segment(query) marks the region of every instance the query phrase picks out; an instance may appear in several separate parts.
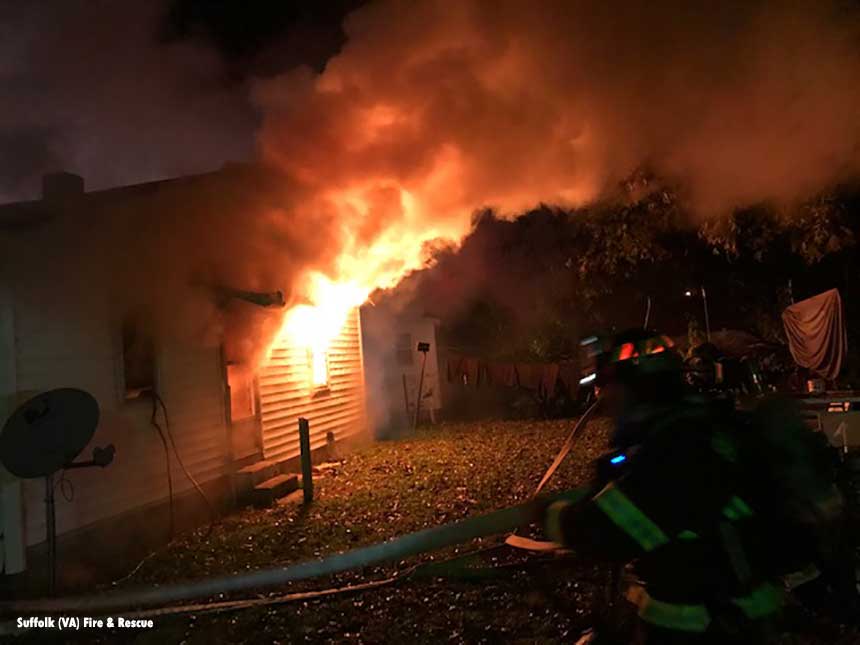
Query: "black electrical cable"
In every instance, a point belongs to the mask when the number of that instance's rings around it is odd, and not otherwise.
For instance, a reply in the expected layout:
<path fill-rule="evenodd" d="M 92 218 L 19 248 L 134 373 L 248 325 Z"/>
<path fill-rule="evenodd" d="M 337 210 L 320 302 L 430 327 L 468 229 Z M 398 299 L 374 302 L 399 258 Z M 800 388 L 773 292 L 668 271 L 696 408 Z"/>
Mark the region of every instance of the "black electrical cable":
<path fill-rule="evenodd" d="M 184 464 L 171 432 L 168 413 L 164 400 L 153 390 L 152 394 L 155 406 L 155 401 L 161 406 L 164 417 L 165 427 L 165 433 L 178 463 L 183 471 L 185 475 L 203 499 L 207 506 L 212 520 L 217 519 L 217 513 L 213 504 L 196 479 Z"/>
<path fill-rule="evenodd" d="M 59 488 L 61 494 L 67 503 L 73 501 L 75 492 L 73 482 L 66 477 L 66 470 L 62 470 L 60 477 L 55 484 L 55 489 Z"/>
<path fill-rule="evenodd" d="M 152 411 L 150 421 L 151 425 L 157 430 L 163 446 L 165 457 L 169 499 L 169 536 L 171 540 L 174 536 L 175 532 L 175 522 L 174 493 L 169 448 L 164 432 L 159 424 L 157 420 L 158 407 L 157 400 L 157 394 L 152 391 Z"/>
<path fill-rule="evenodd" d="M 162 548 L 157 550 L 152 551 L 143 558 L 129 573 L 122 577 L 111 582 L 111 586 L 115 586 L 119 585 L 135 576 L 146 563 L 156 555 L 162 552 Z"/>

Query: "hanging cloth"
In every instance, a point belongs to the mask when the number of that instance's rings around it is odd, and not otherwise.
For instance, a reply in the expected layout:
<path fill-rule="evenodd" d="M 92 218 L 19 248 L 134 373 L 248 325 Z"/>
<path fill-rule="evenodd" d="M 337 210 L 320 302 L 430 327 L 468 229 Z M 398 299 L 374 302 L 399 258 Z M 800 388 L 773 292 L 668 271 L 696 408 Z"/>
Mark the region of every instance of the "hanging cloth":
<path fill-rule="evenodd" d="M 783 310 L 782 318 L 792 356 L 799 366 L 810 369 L 815 374 L 827 380 L 833 380 L 837 378 L 847 354 L 847 334 L 841 298 L 838 290 L 834 289 L 796 303 Z"/>

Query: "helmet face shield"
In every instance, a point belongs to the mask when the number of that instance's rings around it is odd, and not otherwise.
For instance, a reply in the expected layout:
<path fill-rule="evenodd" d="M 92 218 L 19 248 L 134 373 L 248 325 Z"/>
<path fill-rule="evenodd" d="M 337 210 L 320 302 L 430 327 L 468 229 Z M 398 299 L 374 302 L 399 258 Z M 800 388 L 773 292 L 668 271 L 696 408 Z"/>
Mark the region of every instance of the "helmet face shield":
<path fill-rule="evenodd" d="M 614 383 L 625 384 L 666 373 L 680 373 L 682 368 L 681 358 L 674 349 L 674 344 L 671 339 L 663 335 L 638 330 L 620 335 L 610 350 L 601 355 L 597 372 L 597 385 L 604 386 Z"/>
<path fill-rule="evenodd" d="M 606 338 L 598 335 L 592 335 L 580 340 L 581 363 L 582 367 L 580 376 L 579 385 L 583 387 L 589 387 L 597 384 L 598 379 L 604 355 L 609 348 Z"/>
<path fill-rule="evenodd" d="M 614 362 L 618 362 L 656 355 L 669 351 L 674 347 L 674 343 L 667 336 L 659 335 L 653 335 L 640 340 L 632 340 L 624 342 L 616 343 L 610 354 L 610 361 Z"/>

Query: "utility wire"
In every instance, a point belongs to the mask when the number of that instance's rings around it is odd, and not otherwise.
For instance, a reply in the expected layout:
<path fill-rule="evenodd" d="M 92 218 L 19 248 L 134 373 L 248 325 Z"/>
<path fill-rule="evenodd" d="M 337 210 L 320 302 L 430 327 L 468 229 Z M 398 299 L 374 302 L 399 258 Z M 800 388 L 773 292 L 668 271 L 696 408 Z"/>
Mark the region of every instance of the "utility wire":
<path fill-rule="evenodd" d="M 155 550 L 146 555 L 129 573 L 122 577 L 111 582 L 111 586 L 117 586 L 129 580 L 136 575 L 143 565 L 163 550 Z"/>
<path fill-rule="evenodd" d="M 157 430 L 163 446 L 165 458 L 169 498 L 169 538 L 172 539 L 175 534 L 175 521 L 174 492 L 171 468 L 170 454 L 166 437 L 164 432 L 157 419 L 158 413 L 158 405 L 157 401 L 161 398 L 152 390 L 152 409 L 150 421 L 151 425 Z"/>
<path fill-rule="evenodd" d="M 166 406 L 163 400 L 154 390 L 152 393 L 153 398 L 161 407 L 163 413 L 165 425 L 165 433 L 172 449 L 175 457 L 183 472 L 188 479 L 203 499 L 207 506 L 212 520 L 217 519 L 217 513 L 213 504 L 202 488 L 199 483 L 186 466 L 180 454 L 171 431 L 168 413 Z"/>
<path fill-rule="evenodd" d="M 155 390 L 149 392 L 152 402 L 152 407 L 150 423 L 156 430 L 162 443 L 165 456 L 169 503 L 169 537 L 171 541 L 175 535 L 175 499 L 170 454 L 171 448 L 183 472 L 199 493 L 207 504 L 211 519 L 215 519 L 216 515 L 215 508 L 197 481 L 186 467 L 177 448 L 170 429 L 168 412 L 165 403 Z M 113 582 L 115 585 L 134 576 L 145 562 L 158 552 L 154 551 L 148 555 L 125 577 Z M 164 428 L 158 423 L 158 415 L 160 405 L 164 418 Z M 62 477 L 58 484 L 62 484 L 64 480 Z"/>
<path fill-rule="evenodd" d="M 73 501 L 75 491 L 73 483 L 67 476 L 67 472 L 64 468 L 61 472 L 60 476 L 54 486 L 55 490 L 59 489 L 62 496 L 67 502 Z"/>

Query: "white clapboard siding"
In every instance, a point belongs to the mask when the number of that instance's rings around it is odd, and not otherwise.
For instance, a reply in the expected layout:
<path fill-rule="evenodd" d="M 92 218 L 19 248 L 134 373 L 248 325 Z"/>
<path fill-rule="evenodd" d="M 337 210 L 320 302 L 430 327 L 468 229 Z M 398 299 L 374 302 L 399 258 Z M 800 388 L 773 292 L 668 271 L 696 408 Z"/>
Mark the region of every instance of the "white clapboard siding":
<path fill-rule="evenodd" d="M 316 393 L 310 384 L 307 349 L 281 342 L 274 347 L 269 360 L 258 376 L 264 457 L 278 459 L 288 459 L 299 455 L 298 418 L 303 417 L 309 419 L 312 449 L 325 445 L 327 432 L 333 432 L 337 441 L 365 432 L 367 428 L 367 420 L 359 309 L 355 308 L 349 315 L 340 334 L 332 341 L 328 352 L 329 380 L 328 389 Z"/>
<path fill-rule="evenodd" d="M 77 387 L 91 392 L 100 403 L 101 417 L 94 438 L 79 459 L 90 458 L 93 447 L 113 443 L 117 449 L 114 462 L 105 469 L 93 468 L 68 471 L 66 475 L 74 487 L 73 501 L 66 501 L 57 487 L 56 505 L 58 535 L 142 506 L 168 499 L 165 453 L 157 431 L 150 425 L 151 400 L 120 401 L 121 361 L 116 342 L 118 330 L 113 330 L 106 307 L 91 299 L 41 308 L 31 285 L 24 297 L 15 299 L 15 330 L 17 391 L 42 391 L 59 387 Z M 158 387 L 169 413 L 170 428 L 186 467 L 202 483 L 226 474 L 228 455 L 224 392 L 219 348 L 171 347 L 160 347 L 157 359 Z M 28 480 L 24 485 L 25 528 L 28 545 L 45 540 L 44 481 Z M 174 489 L 177 494 L 192 488 L 190 483 L 171 454 Z"/>

